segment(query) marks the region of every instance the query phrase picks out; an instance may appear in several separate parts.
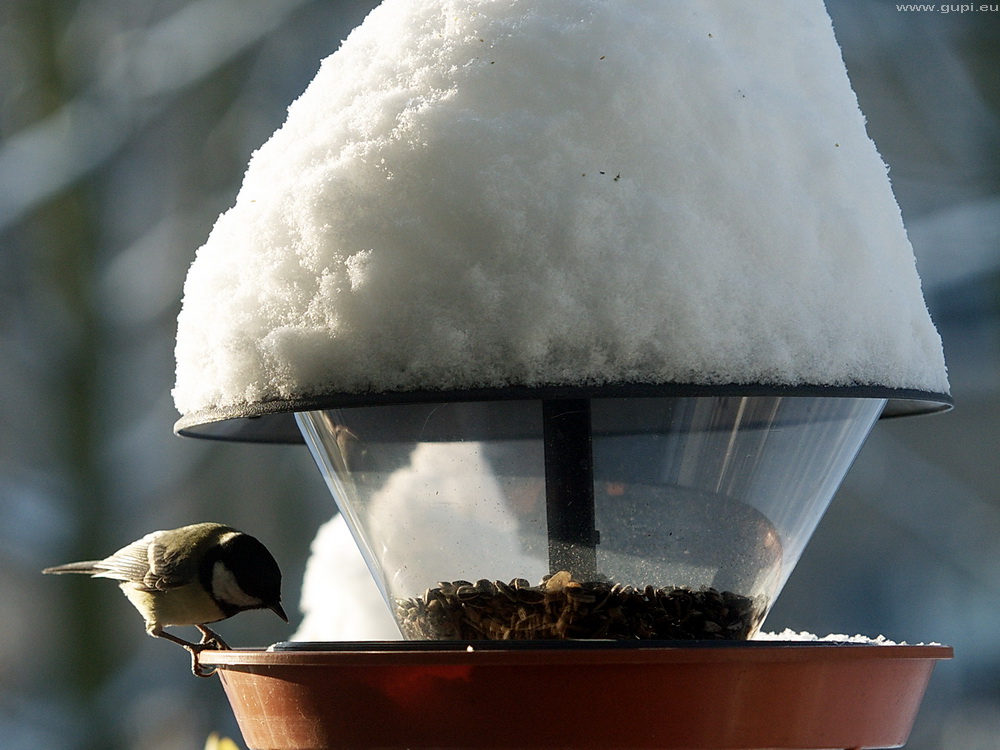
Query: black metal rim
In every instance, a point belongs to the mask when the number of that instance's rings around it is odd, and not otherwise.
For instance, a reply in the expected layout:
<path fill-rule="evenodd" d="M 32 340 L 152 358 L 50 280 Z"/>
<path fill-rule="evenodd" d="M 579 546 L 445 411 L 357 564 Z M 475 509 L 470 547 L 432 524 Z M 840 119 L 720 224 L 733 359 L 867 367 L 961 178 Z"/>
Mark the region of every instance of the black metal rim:
<path fill-rule="evenodd" d="M 458 390 L 432 390 L 355 393 L 332 393 L 309 397 L 277 399 L 250 404 L 202 410 L 184 416 L 175 423 L 174 430 L 179 436 L 245 442 L 301 443 L 302 439 L 293 417 L 295 412 L 388 405 L 485 401 L 554 399 L 752 396 L 859 398 L 887 399 L 882 418 L 934 413 L 952 409 L 953 401 L 950 395 L 913 389 L 901 389 L 875 385 L 841 386 L 805 385 L 723 384 L 719 385 L 624 383 L 575 386 L 520 386 Z"/>
<path fill-rule="evenodd" d="M 568 639 L 559 640 L 473 641 L 344 641 L 326 642 L 292 641 L 275 643 L 267 650 L 275 652 L 309 652 L 322 651 L 348 653 L 365 652 L 438 652 L 487 651 L 595 651 L 610 650 L 633 651 L 638 649 L 750 649 L 785 648 L 832 648 L 904 645 L 893 643 L 880 644 L 876 641 L 800 640 L 628 640 Z"/>

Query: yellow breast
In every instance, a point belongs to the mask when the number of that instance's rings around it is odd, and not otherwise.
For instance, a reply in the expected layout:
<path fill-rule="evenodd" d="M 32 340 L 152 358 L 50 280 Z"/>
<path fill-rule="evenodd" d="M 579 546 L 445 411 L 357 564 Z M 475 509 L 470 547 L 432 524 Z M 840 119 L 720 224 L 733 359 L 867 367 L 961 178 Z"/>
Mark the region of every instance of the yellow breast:
<path fill-rule="evenodd" d="M 226 617 L 205 590 L 197 582 L 166 591 L 148 592 L 126 582 L 121 584 L 121 588 L 127 597 L 146 620 L 147 630 L 154 627 L 194 625 L 216 622 Z"/>

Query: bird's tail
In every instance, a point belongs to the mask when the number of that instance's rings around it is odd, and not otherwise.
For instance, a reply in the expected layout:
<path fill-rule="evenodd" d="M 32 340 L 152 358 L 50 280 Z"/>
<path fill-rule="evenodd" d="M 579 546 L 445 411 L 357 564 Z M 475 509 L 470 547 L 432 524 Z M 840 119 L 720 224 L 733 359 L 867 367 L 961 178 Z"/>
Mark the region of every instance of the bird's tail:
<path fill-rule="evenodd" d="M 85 561 L 77 562 L 46 568 L 41 572 L 44 574 L 58 574 L 73 573 L 93 575 L 101 571 L 97 566 L 100 561 L 95 560 L 91 561 Z"/>

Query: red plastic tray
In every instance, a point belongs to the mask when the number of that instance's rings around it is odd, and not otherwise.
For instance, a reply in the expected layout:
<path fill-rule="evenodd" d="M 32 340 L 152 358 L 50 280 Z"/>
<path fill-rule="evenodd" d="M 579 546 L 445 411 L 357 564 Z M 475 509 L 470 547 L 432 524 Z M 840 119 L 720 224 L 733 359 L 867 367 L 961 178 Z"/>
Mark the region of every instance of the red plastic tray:
<path fill-rule="evenodd" d="M 469 644 L 407 643 L 298 644 L 299 650 L 203 651 L 201 666 L 217 668 L 246 742 L 252 750 L 343 748 L 640 748 L 758 750 L 765 748 L 831 749 L 900 747 L 906 742 L 936 660 L 952 658 L 951 647 L 800 642 L 613 644 L 588 642 L 505 647 L 490 642 Z"/>

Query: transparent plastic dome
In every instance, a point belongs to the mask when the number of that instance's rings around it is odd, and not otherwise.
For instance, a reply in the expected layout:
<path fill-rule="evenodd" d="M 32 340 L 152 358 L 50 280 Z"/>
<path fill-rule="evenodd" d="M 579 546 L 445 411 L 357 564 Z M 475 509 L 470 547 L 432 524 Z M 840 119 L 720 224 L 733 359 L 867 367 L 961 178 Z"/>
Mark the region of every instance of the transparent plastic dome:
<path fill-rule="evenodd" d="M 884 399 L 798 396 L 700 396 L 680 397 L 508 400 L 370 406 L 302 412 L 295 415 L 306 441 L 405 638 L 437 640 L 576 638 L 651 639 L 746 639 L 756 633 L 883 408 Z"/>

